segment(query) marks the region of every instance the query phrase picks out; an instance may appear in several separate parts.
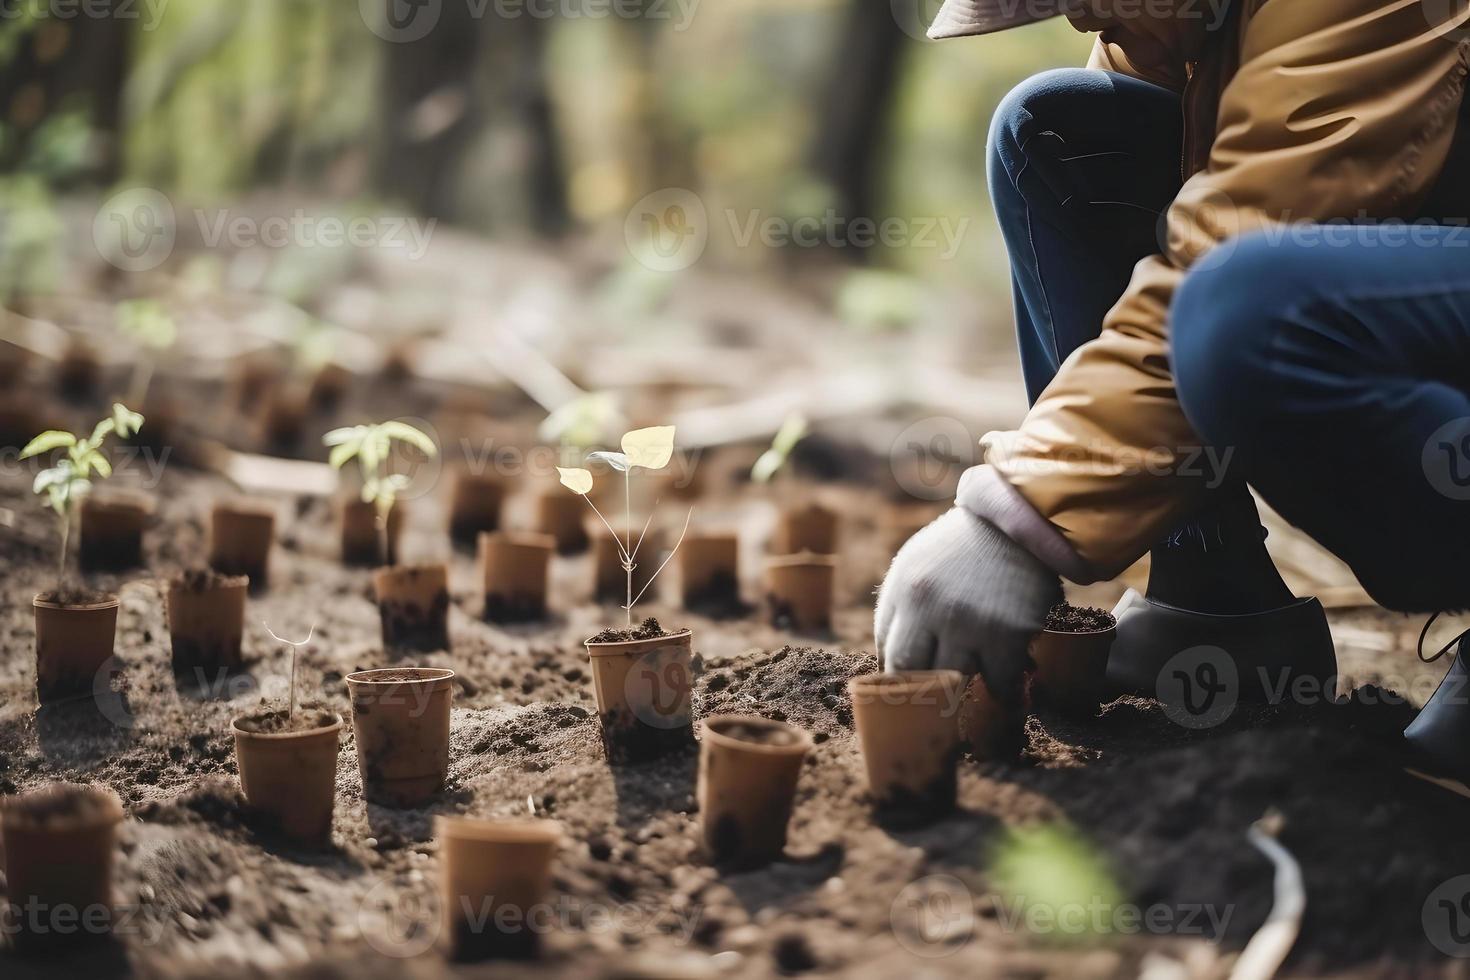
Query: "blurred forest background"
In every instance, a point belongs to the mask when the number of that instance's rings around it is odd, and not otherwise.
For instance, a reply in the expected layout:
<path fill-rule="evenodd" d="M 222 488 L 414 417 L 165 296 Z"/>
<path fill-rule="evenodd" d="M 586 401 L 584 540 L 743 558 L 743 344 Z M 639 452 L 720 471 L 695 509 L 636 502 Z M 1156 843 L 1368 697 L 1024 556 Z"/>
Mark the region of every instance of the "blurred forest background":
<path fill-rule="evenodd" d="M 690 188 L 713 213 L 767 217 L 972 218 L 958 249 L 874 246 L 826 256 L 1005 298 L 1005 257 L 989 215 L 984 183 L 984 135 L 995 104 L 1018 79 L 1047 66 L 1081 63 L 1089 43 L 1060 20 L 988 39 L 939 44 L 922 40 L 922 28 L 938 6 L 915 0 L 539 0 L 178 0 L 14 0 L 0 12 L 0 288 L 8 297 L 64 287 L 67 269 L 59 201 L 141 184 L 195 207 L 219 207 L 261 193 L 335 204 L 345 213 L 389 205 L 499 240 L 619 240 L 630 204 L 663 187 Z M 781 249 L 739 247 L 725 221 L 713 221 L 704 265 L 762 272 L 792 261 Z M 421 38 L 413 18 L 434 20 Z"/>

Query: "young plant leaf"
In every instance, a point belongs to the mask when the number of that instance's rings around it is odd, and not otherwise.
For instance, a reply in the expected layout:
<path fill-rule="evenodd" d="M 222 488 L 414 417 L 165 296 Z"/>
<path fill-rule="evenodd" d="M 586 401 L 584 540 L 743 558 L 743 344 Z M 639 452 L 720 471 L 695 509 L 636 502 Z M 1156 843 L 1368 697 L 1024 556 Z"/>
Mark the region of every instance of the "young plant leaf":
<path fill-rule="evenodd" d="M 431 458 L 437 455 L 437 447 L 429 436 L 408 424 L 397 420 L 385 422 L 379 427 L 379 431 L 385 439 L 395 439 L 414 446 Z"/>
<path fill-rule="evenodd" d="M 606 463 L 617 471 L 627 473 L 633 465 L 626 454 L 608 451 L 597 451 L 588 454 L 587 459 Z"/>
<path fill-rule="evenodd" d="M 330 447 L 344 444 L 353 441 L 360 442 L 368 427 L 359 425 L 334 429 L 327 432 L 323 437 L 323 444 Z"/>
<path fill-rule="evenodd" d="M 360 440 L 353 438 L 335 445 L 329 456 L 329 465 L 334 469 L 339 469 L 357 455 L 360 447 Z"/>
<path fill-rule="evenodd" d="M 114 403 L 111 421 L 116 432 L 122 438 L 129 438 L 140 430 L 145 421 L 144 416 L 129 409 L 121 403 Z"/>
<path fill-rule="evenodd" d="M 593 487 L 593 476 L 588 470 L 579 468 L 567 468 L 557 467 L 562 485 L 575 493 L 585 496 Z"/>
<path fill-rule="evenodd" d="M 654 470 L 663 468 L 669 463 L 673 451 L 675 426 L 659 426 L 634 430 L 624 435 L 621 442 L 621 447 L 627 458 L 629 468 L 636 466 Z"/>
<path fill-rule="evenodd" d="M 58 430 L 49 430 L 32 439 L 21 452 L 20 459 L 26 459 L 59 448 L 76 446 L 76 437 L 72 433 Z"/>
<path fill-rule="evenodd" d="M 39 495 L 51 488 L 63 484 L 70 478 L 71 470 L 69 466 L 62 464 L 45 469 L 38 473 L 33 483 L 33 493 Z"/>
<path fill-rule="evenodd" d="M 108 460 L 99 452 L 93 452 L 86 457 L 85 462 L 104 479 L 112 475 L 112 468 Z"/>
<path fill-rule="evenodd" d="M 807 434 L 808 428 L 806 418 L 798 413 L 794 413 L 786 418 L 773 439 L 772 444 L 758 459 L 751 469 L 751 478 L 755 483 L 768 483 L 784 465 L 797 444 Z"/>

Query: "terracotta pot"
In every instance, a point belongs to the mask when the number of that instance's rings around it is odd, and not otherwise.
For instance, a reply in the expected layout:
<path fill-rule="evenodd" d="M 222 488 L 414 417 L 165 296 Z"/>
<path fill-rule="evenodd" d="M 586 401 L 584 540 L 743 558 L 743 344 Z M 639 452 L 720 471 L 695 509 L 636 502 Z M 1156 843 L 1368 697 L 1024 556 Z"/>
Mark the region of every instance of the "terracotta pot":
<path fill-rule="evenodd" d="M 265 447 L 281 452 L 293 451 L 301 442 L 308 414 L 309 404 L 306 392 L 293 385 L 282 384 L 268 390 L 260 422 L 260 440 Z"/>
<path fill-rule="evenodd" d="M 36 633 L 37 683 L 38 701 L 43 704 L 75 697 L 91 696 L 97 688 L 99 672 L 113 655 L 119 600 L 114 594 L 96 602 L 79 605 L 63 605 L 45 598 L 40 594 L 33 598 Z"/>
<path fill-rule="evenodd" d="M 248 577 L 252 589 L 263 589 L 268 582 L 270 552 L 274 534 L 275 507 L 262 502 L 233 504 L 217 503 L 212 509 L 208 564 L 217 571 L 227 575 L 243 575 Z"/>
<path fill-rule="evenodd" d="M 1029 650 L 1036 667 L 1032 690 L 1037 700 L 1070 714 L 1093 715 L 1102 704 L 1109 701 L 1106 668 L 1111 647 L 1116 634 L 1116 625 L 1102 630 L 1087 632 L 1063 632 L 1044 630 L 1033 638 Z"/>
<path fill-rule="evenodd" d="M 248 579 L 243 576 L 222 576 L 205 571 L 178 576 L 170 581 L 167 596 L 167 617 L 171 640 L 173 668 L 177 674 L 194 670 L 212 672 L 238 669 L 242 663 L 241 651 Z"/>
<path fill-rule="evenodd" d="M 151 394 L 141 411 L 147 421 L 127 442 L 132 445 L 155 454 L 154 459 L 165 461 L 169 458 L 162 454 L 172 452 L 178 440 L 180 413 L 177 404 L 173 399 L 162 394 Z"/>
<path fill-rule="evenodd" d="M 52 783 L 39 790 L 0 800 L 0 838 L 3 842 L 8 909 L 5 926 L 15 948 L 20 951 L 78 945 L 108 937 L 114 919 L 112 877 L 118 825 L 125 816 L 117 793 L 105 786 Z"/>
<path fill-rule="evenodd" d="M 492 820 L 438 816 L 434 825 L 440 844 L 439 879 L 442 934 L 447 940 L 449 957 L 461 963 L 491 959 L 529 959 L 539 953 L 541 933 L 551 918 L 541 906 L 550 891 L 554 859 L 561 840 L 561 828 L 556 822 L 539 820 Z"/>
<path fill-rule="evenodd" d="M 802 762 L 814 744 L 806 731 L 784 723 L 751 716 L 719 715 L 703 719 L 697 795 L 704 847 L 716 861 L 744 867 L 757 867 L 780 857 L 785 848 L 788 824 Z"/>
<path fill-rule="evenodd" d="M 555 540 L 557 553 L 566 554 L 579 553 L 586 550 L 589 544 L 589 537 L 583 520 L 591 513 L 586 503 L 578 495 L 557 486 L 544 491 L 537 497 L 534 527 L 536 531 L 550 535 Z"/>
<path fill-rule="evenodd" d="M 518 532 L 495 532 L 481 535 L 479 539 L 479 560 L 484 590 L 484 619 L 501 624 L 545 619 L 550 561 L 556 543 L 550 535 Z"/>
<path fill-rule="evenodd" d="M 839 518 L 835 511 L 815 501 L 785 509 L 779 516 L 771 547 L 774 554 L 785 555 L 807 552 L 828 555 L 837 554 Z"/>
<path fill-rule="evenodd" d="M 688 745 L 692 738 L 692 631 L 686 630 L 673 635 L 639 640 L 584 643 L 590 658 L 595 699 L 601 722 L 605 748 L 610 760 L 631 761 L 657 757 Z"/>
<path fill-rule="evenodd" d="M 344 564 L 375 567 L 396 564 L 405 514 L 405 505 L 397 500 L 389 512 L 386 529 L 387 555 L 381 554 L 382 544 L 377 525 L 378 518 L 376 504 L 356 498 L 343 500 L 340 506 L 341 557 Z"/>
<path fill-rule="evenodd" d="M 498 477 L 491 475 L 479 475 L 461 472 L 456 476 L 452 492 L 449 523 L 450 537 L 457 543 L 474 546 L 481 534 L 499 530 L 502 505 L 505 495 L 505 487 Z"/>
<path fill-rule="evenodd" d="M 738 535 L 734 532 L 703 532 L 687 534 L 679 548 L 680 586 L 683 606 L 688 609 L 711 610 L 721 613 L 740 609 Z"/>
<path fill-rule="evenodd" d="M 311 411 L 318 413 L 330 412 L 337 408 L 350 387 L 353 380 L 352 373 L 340 365 L 329 363 L 321 367 L 312 378 L 307 395 L 307 403 Z"/>
<path fill-rule="evenodd" d="M 770 559 L 767 566 L 766 597 L 771 623 L 779 628 L 818 633 L 830 631 L 835 595 L 836 558 L 830 555 L 805 553 Z"/>
<path fill-rule="evenodd" d="M 79 507 L 79 533 L 78 550 L 79 566 L 86 571 L 120 571 L 144 565 L 142 543 L 144 530 L 153 511 L 152 501 L 145 498 L 103 498 L 88 496 L 83 499 Z"/>
<path fill-rule="evenodd" d="M 98 387 L 101 371 L 100 363 L 95 352 L 85 343 L 79 340 L 72 340 L 56 364 L 54 377 L 58 391 L 65 398 L 72 401 L 82 401 L 92 396 Z"/>
<path fill-rule="evenodd" d="M 1007 705 L 992 695 L 982 676 L 977 674 L 967 679 L 959 714 L 959 731 L 962 742 L 977 760 L 982 761 L 1015 759 L 1024 746 L 1025 705 Z"/>
<path fill-rule="evenodd" d="M 351 701 L 357 754 L 366 800 L 386 806 L 404 808 L 417 806 L 442 791 L 448 768 L 450 719 L 454 671 L 441 668 L 392 668 L 355 672 L 345 677 Z"/>
<path fill-rule="evenodd" d="M 238 360 L 232 374 L 232 385 L 234 402 L 238 410 L 243 413 L 251 412 L 263 401 L 273 387 L 277 384 L 281 374 L 280 366 L 273 357 L 257 353 L 245 355 Z"/>
<path fill-rule="evenodd" d="M 6 394 L 0 401 L 0 447 L 14 450 L 18 453 L 36 434 L 49 428 L 65 428 L 64 424 L 48 425 L 31 401 L 18 394 Z"/>
<path fill-rule="evenodd" d="M 942 515 L 943 510 L 932 505 L 924 504 L 904 504 L 902 505 L 889 505 L 883 512 L 880 523 L 881 533 L 886 551 L 890 554 L 896 554 L 912 536 Z"/>
<path fill-rule="evenodd" d="M 864 675 L 850 679 L 848 688 L 867 773 L 870 796 L 881 815 L 892 821 L 912 823 L 927 821 L 954 808 L 956 797 L 956 763 L 960 752 L 958 718 L 967 680 L 957 671 L 939 670 Z"/>
<path fill-rule="evenodd" d="M 337 761 L 342 720 L 337 713 L 315 710 L 319 725 L 300 731 L 276 732 L 254 730 L 260 721 L 282 714 L 277 711 L 239 717 L 232 722 L 241 787 L 247 802 L 272 820 L 286 836 L 305 843 L 322 844 L 330 840 L 334 807 Z"/>
<path fill-rule="evenodd" d="M 594 601 L 617 603 L 620 607 L 627 602 L 627 575 L 621 563 L 619 543 L 627 544 L 628 539 L 623 529 L 613 525 L 618 532 L 616 538 L 598 521 L 591 529 L 594 576 Z M 660 533 L 655 529 L 649 528 L 639 547 L 632 578 L 632 595 L 636 598 L 653 578 L 663 559 Z M 632 543 L 638 545 L 642 526 L 632 532 Z M 643 599 L 651 601 L 655 598 L 651 590 Z"/>
<path fill-rule="evenodd" d="M 448 627 L 449 594 L 447 564 L 379 568 L 372 576 L 380 615 L 383 647 L 424 650 L 448 650 L 450 646 Z"/>

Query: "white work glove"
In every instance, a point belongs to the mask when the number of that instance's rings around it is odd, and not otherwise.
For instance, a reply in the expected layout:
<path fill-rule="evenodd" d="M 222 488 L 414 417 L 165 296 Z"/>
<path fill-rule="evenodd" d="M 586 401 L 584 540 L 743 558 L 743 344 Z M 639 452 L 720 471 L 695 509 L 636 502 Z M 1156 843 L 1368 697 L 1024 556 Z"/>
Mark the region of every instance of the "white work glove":
<path fill-rule="evenodd" d="M 993 697 L 1013 703 L 1020 702 L 1030 640 L 1043 627 L 1048 610 L 1063 598 L 1059 578 L 1028 551 L 989 522 L 957 506 L 915 534 L 896 555 L 881 587 L 875 612 L 875 636 L 881 660 L 887 671 L 921 669 L 956 669 L 968 675 L 982 673 Z"/>

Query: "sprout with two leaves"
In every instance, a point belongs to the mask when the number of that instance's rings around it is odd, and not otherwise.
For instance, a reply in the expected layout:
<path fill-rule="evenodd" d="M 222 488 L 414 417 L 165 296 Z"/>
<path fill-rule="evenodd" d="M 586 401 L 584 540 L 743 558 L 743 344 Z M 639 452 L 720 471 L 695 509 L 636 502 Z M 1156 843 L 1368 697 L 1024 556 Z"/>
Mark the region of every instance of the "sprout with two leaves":
<path fill-rule="evenodd" d="M 667 466 L 672 456 L 675 426 L 659 426 L 626 432 L 621 441 L 622 452 L 601 451 L 589 453 L 586 459 L 602 462 L 623 474 L 625 487 L 625 540 L 620 540 L 617 533 L 588 496 L 593 487 L 593 476 L 587 469 L 557 467 L 563 485 L 582 497 L 608 530 L 619 550 L 619 557 L 626 576 L 626 604 L 627 622 L 631 627 L 633 606 L 650 587 L 677 552 L 688 529 L 692 508 L 686 518 L 684 528 L 669 555 L 634 597 L 632 587 L 638 552 L 653 516 L 651 512 L 637 541 L 632 539 L 631 500 L 631 471 L 636 468 L 659 470 Z"/>
<path fill-rule="evenodd" d="M 66 564 L 73 515 L 77 504 L 92 488 L 92 473 L 103 479 L 111 475 L 112 467 L 101 450 L 106 438 L 114 433 L 124 440 L 136 434 L 144 422 L 143 416 L 115 402 L 111 416 L 97 423 L 89 437 L 81 437 L 73 433 L 59 430 L 49 430 L 37 436 L 22 450 L 20 458 L 27 459 L 60 449 L 67 450 L 61 461 L 39 473 L 33 483 L 33 493 L 45 496 L 47 504 L 56 514 L 60 524 L 57 593 L 65 591 Z"/>
<path fill-rule="evenodd" d="M 437 456 L 437 448 L 430 437 L 418 429 L 402 421 L 392 420 L 381 423 L 338 428 L 326 433 L 322 442 L 331 449 L 329 464 L 337 470 L 357 458 L 363 482 L 361 500 L 374 505 L 380 557 L 386 564 L 389 551 L 387 536 L 388 518 L 399 495 L 409 487 L 411 479 L 408 475 L 388 472 L 393 443 L 398 442 L 413 446 L 430 458 Z"/>
<path fill-rule="evenodd" d="M 131 340 L 139 350 L 139 356 L 134 368 L 128 391 L 128 400 L 134 404 L 144 405 L 155 367 L 154 358 L 174 345 L 178 332 L 174 319 L 160 302 L 148 299 L 136 299 L 122 302 L 116 307 L 116 322 L 118 331 Z"/>

